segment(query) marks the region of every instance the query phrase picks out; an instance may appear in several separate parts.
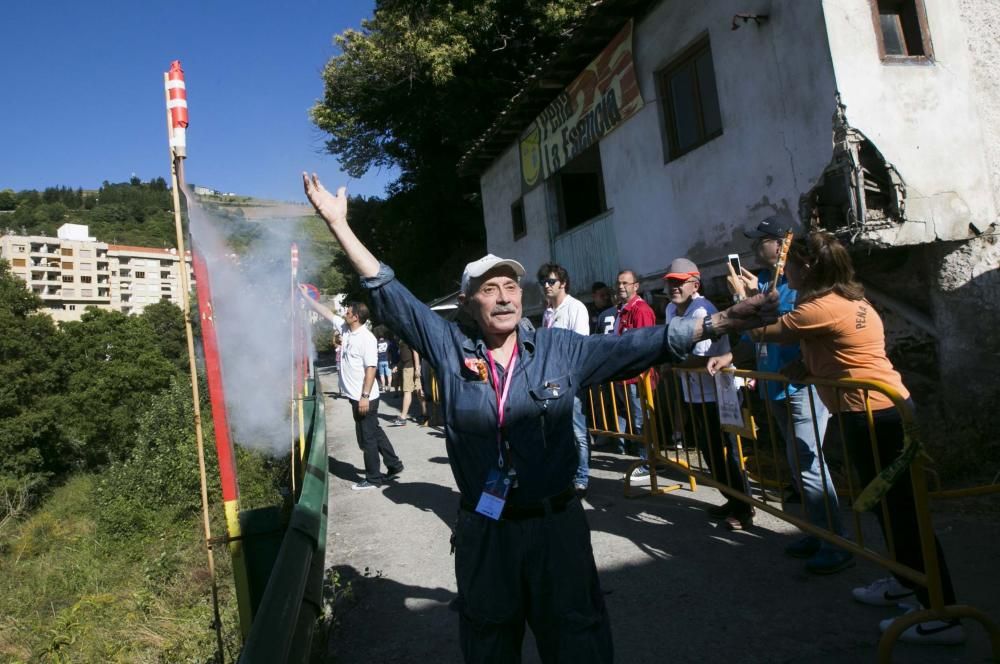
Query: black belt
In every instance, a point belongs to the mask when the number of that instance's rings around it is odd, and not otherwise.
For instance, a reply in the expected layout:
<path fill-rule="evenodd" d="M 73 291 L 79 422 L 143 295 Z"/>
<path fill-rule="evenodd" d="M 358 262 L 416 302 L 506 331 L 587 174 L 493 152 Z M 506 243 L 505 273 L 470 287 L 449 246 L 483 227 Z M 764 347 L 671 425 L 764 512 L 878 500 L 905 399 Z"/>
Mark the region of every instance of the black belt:
<path fill-rule="evenodd" d="M 506 504 L 501 515 L 501 520 L 515 521 L 542 517 L 549 513 L 559 513 L 564 512 L 569 504 L 576 496 L 575 490 L 571 487 L 556 495 L 534 502 L 514 505 L 509 503 Z M 460 502 L 460 508 L 469 512 L 475 512 L 476 504 L 468 502 L 463 498 Z"/>

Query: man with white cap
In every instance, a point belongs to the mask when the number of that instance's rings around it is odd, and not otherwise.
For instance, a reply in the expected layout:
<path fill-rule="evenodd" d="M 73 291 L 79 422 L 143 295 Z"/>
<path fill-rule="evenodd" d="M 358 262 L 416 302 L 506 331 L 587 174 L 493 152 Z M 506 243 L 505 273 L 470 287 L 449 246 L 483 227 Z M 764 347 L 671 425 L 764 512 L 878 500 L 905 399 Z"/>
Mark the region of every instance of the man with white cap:
<path fill-rule="evenodd" d="M 557 328 L 535 330 L 521 314 L 523 268 L 519 262 L 490 255 L 467 265 L 461 278 L 460 306 L 475 324 L 466 328 L 441 318 L 419 301 L 362 244 L 347 224 L 347 201 L 344 187 L 335 196 L 323 188 L 317 177 L 303 174 L 306 194 L 341 245 L 371 297 L 374 310 L 434 367 L 441 383 L 443 417 L 450 464 L 462 498 L 454 535 L 458 595 L 453 605 L 460 612 L 460 643 L 466 662 L 519 662 L 526 622 L 532 629 L 542 662 L 612 662 L 613 656 L 610 627 L 597 575 L 586 518 L 571 484 L 578 464 L 572 424 L 573 397 L 580 388 L 637 373 L 656 363 L 682 360 L 696 340 L 773 321 L 774 301 L 759 295 L 702 321 L 679 320 L 669 326 L 638 329 L 624 336 L 600 335 L 585 336 Z"/>

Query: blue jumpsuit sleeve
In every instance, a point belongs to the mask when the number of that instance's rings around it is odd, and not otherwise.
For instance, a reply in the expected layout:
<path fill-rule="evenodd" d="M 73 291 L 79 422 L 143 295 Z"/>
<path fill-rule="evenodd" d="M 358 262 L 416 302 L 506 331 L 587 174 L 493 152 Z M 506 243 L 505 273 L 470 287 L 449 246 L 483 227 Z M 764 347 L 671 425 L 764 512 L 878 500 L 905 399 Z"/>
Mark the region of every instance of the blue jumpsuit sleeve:
<path fill-rule="evenodd" d="M 667 326 L 655 326 L 631 330 L 621 335 L 593 335 L 585 337 L 578 335 L 569 338 L 576 342 L 574 363 L 577 368 L 580 385 L 584 387 L 609 381 L 630 378 L 655 365 L 684 361 L 693 346 L 696 320 L 674 317 Z"/>
<path fill-rule="evenodd" d="M 455 325 L 445 320 L 420 301 L 402 284 L 396 279 L 393 270 L 385 264 L 380 264 L 379 273 L 373 277 L 360 279 L 362 286 L 369 290 L 373 311 L 378 319 L 386 324 L 434 367 L 440 371 L 440 367 L 447 366 L 447 361 L 454 348 Z"/>

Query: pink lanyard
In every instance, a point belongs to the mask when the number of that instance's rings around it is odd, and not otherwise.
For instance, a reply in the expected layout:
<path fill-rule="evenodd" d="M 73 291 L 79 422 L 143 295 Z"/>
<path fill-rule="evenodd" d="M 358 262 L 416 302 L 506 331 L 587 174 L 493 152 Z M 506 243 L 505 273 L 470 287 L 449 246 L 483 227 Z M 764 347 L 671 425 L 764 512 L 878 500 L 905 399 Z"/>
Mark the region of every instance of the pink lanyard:
<path fill-rule="evenodd" d="M 491 374 L 492 382 L 497 398 L 497 407 L 498 411 L 497 426 L 497 435 L 499 459 L 499 465 L 502 469 L 504 464 L 502 447 L 502 429 L 504 425 L 505 415 L 505 407 L 511 383 L 513 382 L 513 374 L 516 363 L 518 352 L 518 347 L 516 342 L 512 353 L 509 365 L 506 372 L 506 378 L 502 390 L 499 386 L 499 374 L 491 351 L 487 351 L 487 357 Z"/>

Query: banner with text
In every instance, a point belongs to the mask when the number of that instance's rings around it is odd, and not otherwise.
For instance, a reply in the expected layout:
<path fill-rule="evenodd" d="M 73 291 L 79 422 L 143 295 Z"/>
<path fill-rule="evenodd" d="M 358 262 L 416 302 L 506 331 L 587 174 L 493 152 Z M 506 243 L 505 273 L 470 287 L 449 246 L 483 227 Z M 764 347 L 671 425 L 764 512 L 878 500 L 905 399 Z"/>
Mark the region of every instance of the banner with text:
<path fill-rule="evenodd" d="M 556 172 L 584 150 L 597 142 L 642 108 L 643 102 L 636 77 L 632 49 L 633 22 L 629 21 L 626 25 L 601 53 L 531 124 L 520 139 L 520 156 L 523 189 L 529 190 Z"/>

